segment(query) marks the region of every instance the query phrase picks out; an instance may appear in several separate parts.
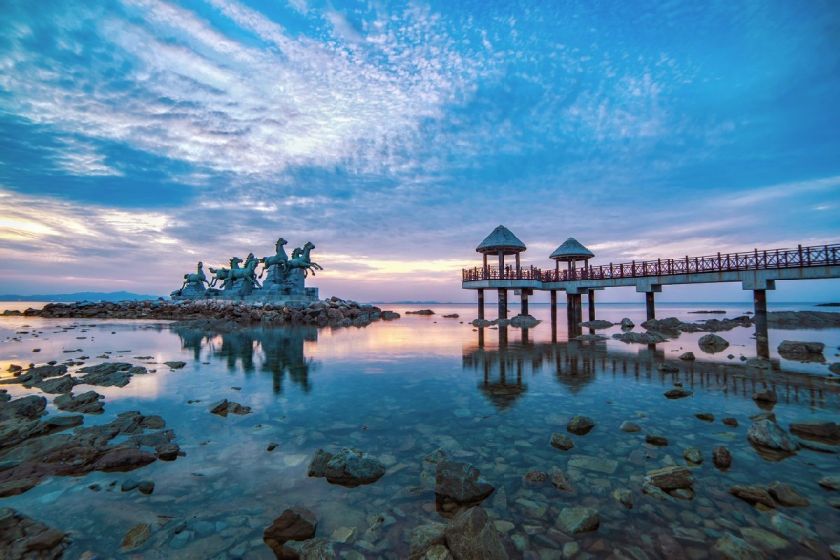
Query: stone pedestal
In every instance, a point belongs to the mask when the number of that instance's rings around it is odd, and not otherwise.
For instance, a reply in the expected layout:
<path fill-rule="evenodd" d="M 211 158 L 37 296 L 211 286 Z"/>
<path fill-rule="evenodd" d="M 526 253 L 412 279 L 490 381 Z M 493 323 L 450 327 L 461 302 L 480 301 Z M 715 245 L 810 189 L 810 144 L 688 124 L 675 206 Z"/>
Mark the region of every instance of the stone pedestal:
<path fill-rule="evenodd" d="M 304 271 L 298 267 L 287 272 L 284 272 L 276 265 L 269 268 L 266 279 L 263 284 L 263 291 L 273 294 L 282 295 L 304 295 L 306 289 L 304 286 Z"/>
<path fill-rule="evenodd" d="M 189 282 L 181 289 L 173 291 L 170 295 L 174 299 L 201 299 L 205 297 L 207 291 L 203 283 L 199 282 Z"/>

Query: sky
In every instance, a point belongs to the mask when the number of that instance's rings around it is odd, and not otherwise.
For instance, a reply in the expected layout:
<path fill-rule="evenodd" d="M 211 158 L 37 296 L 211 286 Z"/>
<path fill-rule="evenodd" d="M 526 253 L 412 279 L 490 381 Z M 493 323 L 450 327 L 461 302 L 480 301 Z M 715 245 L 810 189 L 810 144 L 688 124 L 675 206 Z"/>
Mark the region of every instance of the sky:
<path fill-rule="evenodd" d="M 594 264 L 840 242 L 840 5 L 836 2 L 678 2 L 505 1 L 363 2 L 292 0 L 115 0 L 111 2 L 0 1 L 0 293 L 63 293 L 87 290 L 169 294 L 199 260 L 216 267 L 235 255 L 272 255 L 277 237 L 289 240 L 288 250 L 313 241 L 312 258 L 326 269 L 307 281 L 323 294 L 369 301 L 418 300 L 471 301 L 475 296 L 460 289 L 460 268 L 481 263 L 474 247 L 500 223 L 527 243 L 523 263 L 550 268 L 549 253 L 571 235 L 595 252 Z M 781 284 L 770 300 L 809 301 L 840 298 L 840 280 Z M 665 288 L 662 300 L 743 300 L 749 297 L 738 284 Z M 600 301 L 642 300 L 633 291 L 606 291 Z"/>

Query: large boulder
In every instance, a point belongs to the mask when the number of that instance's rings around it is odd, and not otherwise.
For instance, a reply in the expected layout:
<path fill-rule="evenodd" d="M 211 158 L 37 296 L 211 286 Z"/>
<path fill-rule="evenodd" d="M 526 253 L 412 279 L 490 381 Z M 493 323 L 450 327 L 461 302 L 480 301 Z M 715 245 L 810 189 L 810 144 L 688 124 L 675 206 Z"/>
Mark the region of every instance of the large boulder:
<path fill-rule="evenodd" d="M 698 345 L 703 352 L 710 353 L 717 353 L 722 351 L 729 347 L 728 341 L 715 334 L 708 334 L 701 337 L 698 341 Z"/>
<path fill-rule="evenodd" d="M 435 482 L 435 493 L 438 500 L 444 503 L 453 503 L 457 505 L 476 505 L 486 498 L 495 490 L 493 486 L 480 477 L 480 471 L 469 464 L 443 460 L 437 464 Z"/>
<path fill-rule="evenodd" d="M 580 533 L 592 531 L 596 530 L 599 526 L 600 521 L 598 513 L 594 508 L 584 507 L 566 507 L 561 509 L 556 522 L 559 529 L 570 535 Z"/>
<path fill-rule="evenodd" d="M 454 559 L 497 560 L 506 560 L 509 556 L 500 537 L 498 532 L 484 510 L 480 507 L 472 507 L 457 513 L 444 533 L 446 544 Z"/>
<path fill-rule="evenodd" d="M 525 314 L 526 315 L 520 314 L 511 318 L 509 322 L 510 326 L 517 328 L 532 328 L 538 325 L 541 322 L 533 317 L 533 316 Z"/>
<path fill-rule="evenodd" d="M 804 362 L 825 362 L 823 352 L 825 345 L 819 342 L 814 342 L 794 341 L 784 340 L 777 348 L 780 356 L 786 359 Z"/>

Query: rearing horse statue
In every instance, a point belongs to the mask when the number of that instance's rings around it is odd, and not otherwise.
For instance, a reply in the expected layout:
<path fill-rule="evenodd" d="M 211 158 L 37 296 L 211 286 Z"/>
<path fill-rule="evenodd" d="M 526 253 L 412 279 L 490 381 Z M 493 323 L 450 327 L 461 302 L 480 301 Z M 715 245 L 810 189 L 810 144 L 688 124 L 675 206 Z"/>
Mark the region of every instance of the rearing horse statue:
<path fill-rule="evenodd" d="M 192 273 L 184 274 L 184 282 L 181 289 L 182 290 L 186 287 L 188 283 L 197 283 L 203 286 L 205 282 L 210 285 L 203 270 L 203 262 L 199 261 L 197 264 L 197 269 L 196 273 Z M 210 269 L 212 273 L 213 269 Z"/>
<path fill-rule="evenodd" d="M 284 248 L 287 243 L 288 242 L 282 237 L 277 240 L 275 247 L 276 255 L 264 257 L 258 261 L 264 265 L 262 270 L 258 278 L 262 278 L 263 274 L 272 266 L 277 265 L 281 266 L 289 260 Z"/>
<path fill-rule="evenodd" d="M 315 276 L 315 270 L 323 270 L 323 267 L 314 262 L 310 261 L 310 252 L 316 246 L 308 240 L 302 248 L 296 248 L 292 254 L 292 258 L 282 263 L 283 271 L 287 272 L 295 268 L 303 269 L 305 278 L 310 271 Z"/>

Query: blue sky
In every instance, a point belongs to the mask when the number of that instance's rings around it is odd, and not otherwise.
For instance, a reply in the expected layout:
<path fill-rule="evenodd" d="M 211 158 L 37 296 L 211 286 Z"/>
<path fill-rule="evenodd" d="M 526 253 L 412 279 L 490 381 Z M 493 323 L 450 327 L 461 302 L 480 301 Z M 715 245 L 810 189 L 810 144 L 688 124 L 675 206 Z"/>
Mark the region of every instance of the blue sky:
<path fill-rule="evenodd" d="M 358 2 L 194 0 L 177 3 L 156 0 L 0 2 L 0 27 L 0 292 L 35 293 L 95 289 L 169 293 L 198 259 L 214 265 L 245 253 L 271 254 L 278 235 L 298 246 L 311 239 L 317 247 L 312 256 L 327 269 L 315 279 L 322 292 L 361 299 L 470 299 L 460 289 L 459 268 L 479 262 L 474 247 L 501 222 L 527 243 L 526 263 L 548 267 L 547 255 L 568 236 L 574 236 L 597 253 L 596 263 L 840 241 L 840 9 L 836 2 Z M 782 286 L 775 297 L 787 300 L 837 299 L 837 281 Z M 744 299 L 738 286 L 707 286 L 663 294 L 662 299 Z M 618 292 L 601 299 L 633 299 L 637 295 Z"/>

